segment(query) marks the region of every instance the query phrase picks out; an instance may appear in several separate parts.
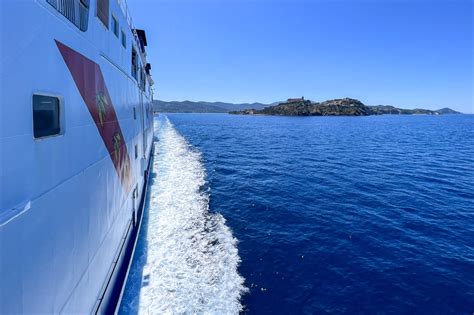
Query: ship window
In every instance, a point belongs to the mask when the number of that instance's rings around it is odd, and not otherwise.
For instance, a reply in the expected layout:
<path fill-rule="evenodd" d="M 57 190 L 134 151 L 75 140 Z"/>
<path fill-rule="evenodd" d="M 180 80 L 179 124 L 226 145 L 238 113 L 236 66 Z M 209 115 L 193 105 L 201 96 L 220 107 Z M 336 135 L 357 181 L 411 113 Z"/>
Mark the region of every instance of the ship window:
<path fill-rule="evenodd" d="M 97 16 L 102 23 L 103 23 L 108 30 L 109 26 L 109 0 L 97 0 L 97 13 L 96 11 Z"/>
<path fill-rule="evenodd" d="M 123 47 L 126 48 L 126 35 L 124 31 L 122 29 L 121 34 L 121 42 Z"/>
<path fill-rule="evenodd" d="M 113 15 L 112 17 L 112 28 L 113 32 L 118 39 L 119 36 L 119 24 L 117 20 Z"/>
<path fill-rule="evenodd" d="M 142 86 L 142 79 L 143 81 L 142 75 L 142 71 L 140 65 L 138 68 L 138 80 L 137 80 L 139 84 L 140 90 Z"/>
<path fill-rule="evenodd" d="M 146 87 L 146 80 L 145 73 L 142 68 L 141 66 L 140 68 L 140 89 L 141 87 L 142 91 L 145 91 Z"/>
<path fill-rule="evenodd" d="M 47 0 L 47 2 L 82 31 L 87 31 L 88 24 L 89 0 L 72 0 L 68 1 L 60 0 Z"/>
<path fill-rule="evenodd" d="M 135 48 L 132 48 L 131 69 L 132 76 L 136 79 L 137 79 L 137 61 L 138 63 L 137 56 L 138 58 Z"/>
<path fill-rule="evenodd" d="M 33 95 L 33 129 L 35 138 L 40 138 L 60 134 L 60 102 L 58 98 L 49 96 L 39 95 Z"/>
<path fill-rule="evenodd" d="M 135 148 L 135 159 L 137 159 L 138 155 L 138 147 L 136 144 L 134 148 Z"/>
<path fill-rule="evenodd" d="M 136 109 L 137 108 L 133 107 L 133 117 L 135 121 L 136 119 Z"/>

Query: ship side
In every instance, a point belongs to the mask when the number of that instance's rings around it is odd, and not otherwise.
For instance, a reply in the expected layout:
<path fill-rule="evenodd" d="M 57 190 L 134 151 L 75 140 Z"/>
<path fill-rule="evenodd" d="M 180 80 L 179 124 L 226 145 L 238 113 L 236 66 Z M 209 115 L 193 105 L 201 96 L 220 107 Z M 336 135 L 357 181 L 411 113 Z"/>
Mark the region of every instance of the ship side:
<path fill-rule="evenodd" d="M 146 32 L 134 28 L 125 2 L 116 0 L 7 0 L 0 3 L 1 60 L 0 75 L 0 308 L 0 314 L 28 313 L 113 313 L 119 301 L 143 213 L 143 203 L 152 152 L 153 134 L 151 66 L 146 61 Z"/>

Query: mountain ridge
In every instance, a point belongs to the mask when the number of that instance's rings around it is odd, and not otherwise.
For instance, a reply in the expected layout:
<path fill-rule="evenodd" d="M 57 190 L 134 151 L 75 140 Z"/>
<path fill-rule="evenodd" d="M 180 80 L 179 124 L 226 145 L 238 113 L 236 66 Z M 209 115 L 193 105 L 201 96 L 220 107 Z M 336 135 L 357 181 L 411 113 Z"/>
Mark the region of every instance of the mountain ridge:
<path fill-rule="evenodd" d="M 181 113 L 227 113 L 231 111 L 237 111 L 244 110 L 248 108 L 262 109 L 269 106 L 274 104 L 265 104 L 256 102 L 254 103 L 240 103 L 238 104 L 222 102 L 188 101 L 171 101 L 153 100 L 153 107 L 154 111 L 158 112 Z"/>

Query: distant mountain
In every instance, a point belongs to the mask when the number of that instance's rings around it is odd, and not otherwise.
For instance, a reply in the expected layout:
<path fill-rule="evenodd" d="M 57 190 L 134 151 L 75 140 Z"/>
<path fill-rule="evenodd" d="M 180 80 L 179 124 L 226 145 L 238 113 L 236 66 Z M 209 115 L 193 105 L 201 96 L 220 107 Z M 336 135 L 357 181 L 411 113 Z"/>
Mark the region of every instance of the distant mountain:
<path fill-rule="evenodd" d="M 439 113 L 440 114 L 444 114 L 442 115 L 449 114 L 463 114 L 460 112 L 458 112 L 449 108 L 441 108 L 443 109 L 439 109 L 435 111 Z"/>
<path fill-rule="evenodd" d="M 372 111 L 371 115 L 393 114 L 419 114 L 434 115 L 441 114 L 436 111 L 425 109 L 418 109 L 420 108 L 412 109 L 405 109 L 399 108 L 389 105 L 376 105 L 374 106 L 368 106 L 371 110 Z"/>
<path fill-rule="evenodd" d="M 437 115 L 448 113 L 458 113 L 447 108 L 436 111 L 424 109 L 403 109 L 388 105 L 367 106 L 358 100 L 350 98 L 344 98 L 342 99 L 335 99 L 322 102 L 311 102 L 310 100 L 298 99 L 289 99 L 288 102 L 284 102 L 274 106 L 270 106 L 262 109 L 249 109 L 238 111 L 232 111 L 231 114 L 236 114 L 251 115 L 255 114 L 272 115 L 299 116 L 365 116 L 372 115 L 395 114 L 414 114 Z"/>
<path fill-rule="evenodd" d="M 209 102 L 179 101 L 169 101 L 153 100 L 153 107 L 155 112 L 183 113 L 226 113 L 232 111 L 236 111 L 243 110 L 248 108 L 263 109 L 263 108 L 271 105 L 272 104 L 252 103 L 247 103 L 237 104 L 221 102 Z"/>
<path fill-rule="evenodd" d="M 429 114 L 433 115 L 440 114 L 446 115 L 447 114 L 460 114 L 462 113 L 456 111 L 449 108 L 443 108 L 438 110 L 416 109 L 403 109 L 388 105 L 377 105 L 375 106 L 369 106 L 375 114 Z"/>

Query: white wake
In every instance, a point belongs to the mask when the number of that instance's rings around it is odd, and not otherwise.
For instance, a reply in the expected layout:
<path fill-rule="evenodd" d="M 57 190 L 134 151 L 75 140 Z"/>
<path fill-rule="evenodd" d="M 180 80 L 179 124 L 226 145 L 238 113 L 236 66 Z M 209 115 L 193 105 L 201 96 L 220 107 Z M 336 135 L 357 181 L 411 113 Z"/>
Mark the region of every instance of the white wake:
<path fill-rule="evenodd" d="M 155 177 L 153 185 L 149 186 L 150 203 L 146 238 L 147 246 L 142 276 L 142 281 L 139 293 L 132 301 L 127 301 L 128 306 L 140 313 L 149 313 L 160 314 L 164 313 L 181 314 L 186 313 L 237 314 L 243 309 L 239 299 L 245 291 L 244 280 L 238 273 L 237 269 L 240 262 L 235 239 L 230 230 L 225 224 L 225 219 L 219 214 L 209 212 L 209 194 L 202 190 L 206 175 L 199 152 L 191 147 L 187 142 L 176 130 L 166 117 L 155 122 L 155 133 L 158 140 L 155 144 L 154 169 Z"/>

